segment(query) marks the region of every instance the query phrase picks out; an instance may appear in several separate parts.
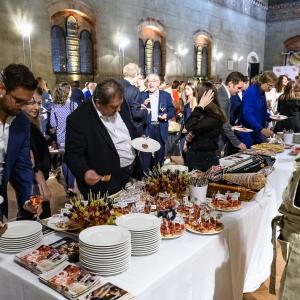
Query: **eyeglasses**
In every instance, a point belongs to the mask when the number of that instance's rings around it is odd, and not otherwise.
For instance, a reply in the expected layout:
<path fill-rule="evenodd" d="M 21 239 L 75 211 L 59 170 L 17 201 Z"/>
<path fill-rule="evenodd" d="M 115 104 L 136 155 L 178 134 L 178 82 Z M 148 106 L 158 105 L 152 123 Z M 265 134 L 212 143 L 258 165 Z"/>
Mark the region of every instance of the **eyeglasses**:
<path fill-rule="evenodd" d="M 274 84 L 266 83 L 267 84 L 269 88 L 273 88 L 274 86 Z"/>
<path fill-rule="evenodd" d="M 9 94 L 13 99 L 16 105 L 18 106 L 22 106 L 33 105 L 37 103 L 40 104 L 39 102 L 35 101 L 35 99 L 33 98 L 30 100 L 29 101 L 15 96 L 11 94 Z"/>

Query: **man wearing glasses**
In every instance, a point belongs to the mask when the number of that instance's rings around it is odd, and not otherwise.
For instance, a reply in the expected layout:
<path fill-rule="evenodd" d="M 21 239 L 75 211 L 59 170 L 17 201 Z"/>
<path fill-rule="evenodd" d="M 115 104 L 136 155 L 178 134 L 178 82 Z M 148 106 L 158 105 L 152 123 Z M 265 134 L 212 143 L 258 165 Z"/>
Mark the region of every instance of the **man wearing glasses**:
<path fill-rule="evenodd" d="M 19 217 L 25 219 L 32 218 L 33 214 L 41 212 L 41 206 L 35 208 L 31 205 L 29 200 L 31 193 L 31 189 L 33 181 L 33 171 L 30 156 L 30 138 L 29 121 L 26 115 L 22 111 L 23 107 L 34 102 L 33 97 L 34 91 L 37 87 L 37 83 L 31 71 L 26 66 L 19 64 L 10 64 L 2 71 L 0 79 L 0 221 L 3 221 L 3 215 L 8 217 L 7 183 L 10 182 L 16 192 L 18 201 L 19 211 Z"/>

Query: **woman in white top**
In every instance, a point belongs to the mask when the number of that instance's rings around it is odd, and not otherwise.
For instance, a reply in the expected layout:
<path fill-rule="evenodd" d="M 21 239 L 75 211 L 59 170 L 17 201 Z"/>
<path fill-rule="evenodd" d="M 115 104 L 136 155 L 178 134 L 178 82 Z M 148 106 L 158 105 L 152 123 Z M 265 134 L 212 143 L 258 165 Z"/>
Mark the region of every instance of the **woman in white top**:
<path fill-rule="evenodd" d="M 265 93 L 268 106 L 270 110 L 273 114 L 276 114 L 277 112 L 278 98 L 283 94 L 285 86 L 286 86 L 289 81 L 288 76 L 286 75 L 281 75 L 279 76 L 274 88 L 273 87 L 270 91 Z"/>

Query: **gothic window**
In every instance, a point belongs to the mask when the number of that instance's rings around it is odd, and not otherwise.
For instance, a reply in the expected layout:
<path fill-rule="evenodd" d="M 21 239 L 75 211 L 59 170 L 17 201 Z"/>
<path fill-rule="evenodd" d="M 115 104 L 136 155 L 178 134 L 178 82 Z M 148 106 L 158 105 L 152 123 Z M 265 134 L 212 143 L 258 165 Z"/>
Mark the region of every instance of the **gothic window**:
<path fill-rule="evenodd" d="M 142 39 L 139 39 L 139 65 L 141 69 L 142 74 L 145 74 L 145 45 Z"/>
<path fill-rule="evenodd" d="M 91 34 L 87 30 L 83 30 L 80 35 L 80 72 L 83 73 L 89 74 L 93 73 L 93 47 L 92 43 Z"/>
<path fill-rule="evenodd" d="M 207 46 L 203 46 L 202 51 L 202 55 L 201 72 L 201 77 L 203 78 L 207 78 L 208 76 L 208 51 Z"/>
<path fill-rule="evenodd" d="M 197 46 L 196 48 L 195 46 L 196 56 L 195 54 L 196 62 L 196 75 L 197 77 L 201 77 L 202 74 L 201 73 L 202 69 L 201 71 L 202 63 L 202 48 L 201 46 Z"/>
<path fill-rule="evenodd" d="M 79 52 L 79 46 L 78 29 L 78 25 L 76 20 L 73 16 L 69 16 L 67 19 L 66 26 L 66 30 L 67 34 L 66 39 L 66 44 L 67 66 L 67 72 L 70 73 L 79 73 L 80 71 L 80 64 L 79 59 L 80 61 Z"/>
<path fill-rule="evenodd" d="M 53 26 L 52 29 L 51 33 L 52 59 L 53 71 L 57 73 L 62 72 L 66 72 L 66 60 L 65 43 L 65 39 L 64 35 L 63 30 L 61 27 L 57 26 Z"/>
<path fill-rule="evenodd" d="M 149 39 L 149 40 L 146 41 L 145 48 L 145 73 L 148 74 L 152 73 L 153 71 L 153 41 Z"/>
<path fill-rule="evenodd" d="M 161 73 L 161 56 L 162 58 L 161 51 L 161 45 L 159 41 L 155 41 L 153 47 L 153 73 L 158 74 L 160 77 Z"/>

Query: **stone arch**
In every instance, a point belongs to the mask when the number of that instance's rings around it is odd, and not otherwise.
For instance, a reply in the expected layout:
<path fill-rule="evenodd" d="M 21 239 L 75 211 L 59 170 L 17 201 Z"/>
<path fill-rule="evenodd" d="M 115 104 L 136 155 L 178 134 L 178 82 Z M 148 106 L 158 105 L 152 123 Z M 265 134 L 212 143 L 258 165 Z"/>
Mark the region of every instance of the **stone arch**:
<path fill-rule="evenodd" d="M 285 53 L 283 57 L 283 65 L 289 65 L 300 66 L 300 54 L 299 56 L 300 48 L 300 35 L 296 35 L 296 36 L 290 38 L 285 41 L 284 42 Z"/>
<path fill-rule="evenodd" d="M 79 0 L 57 0 L 55 1 L 51 1 L 47 7 L 48 12 L 51 22 L 52 27 L 57 26 L 63 28 L 66 39 L 66 45 L 67 67 L 65 73 L 55 73 L 57 82 L 64 81 L 80 80 L 83 81 L 93 81 L 97 67 L 96 34 L 96 16 L 92 7 L 91 7 L 83 1 Z M 86 47 L 82 47 L 80 44 L 82 40 L 80 38 L 82 32 L 90 32 L 91 44 Z M 81 62 L 83 53 L 92 54 L 92 62 L 87 65 L 87 58 L 82 65 Z M 82 66 L 86 66 L 84 70 L 80 70 Z M 92 71 L 89 70 L 92 65 Z"/>
<path fill-rule="evenodd" d="M 249 78 L 251 77 L 251 64 L 259 64 L 259 57 L 255 51 L 250 52 L 247 56 L 247 60 L 245 74 L 248 74 Z"/>
<path fill-rule="evenodd" d="M 92 7 L 91 7 L 83 1 L 77 0 L 55 0 L 57 1 L 52 1 L 47 7 L 50 18 L 51 18 L 58 13 L 62 12 L 63 11 L 75 12 L 84 17 L 88 19 L 94 24 L 96 24 L 96 16 Z"/>
<path fill-rule="evenodd" d="M 207 79 L 211 77 L 211 72 L 212 50 L 212 39 L 213 41 L 212 35 L 208 32 L 204 30 L 198 30 L 193 34 L 194 48 L 194 68 L 195 76 L 200 78 L 203 79 Z"/>
<path fill-rule="evenodd" d="M 249 53 L 247 57 L 247 65 L 250 63 L 259 63 L 259 58 L 256 52 L 253 51 Z"/>
<path fill-rule="evenodd" d="M 165 74 L 166 58 L 166 32 L 164 26 L 159 22 L 161 21 L 151 18 L 147 18 L 140 21 L 137 27 L 138 31 L 139 45 L 139 64 L 141 69 L 144 74 L 155 72 L 162 78 L 163 78 Z M 149 49 L 149 45 L 152 45 L 152 49 Z"/>

